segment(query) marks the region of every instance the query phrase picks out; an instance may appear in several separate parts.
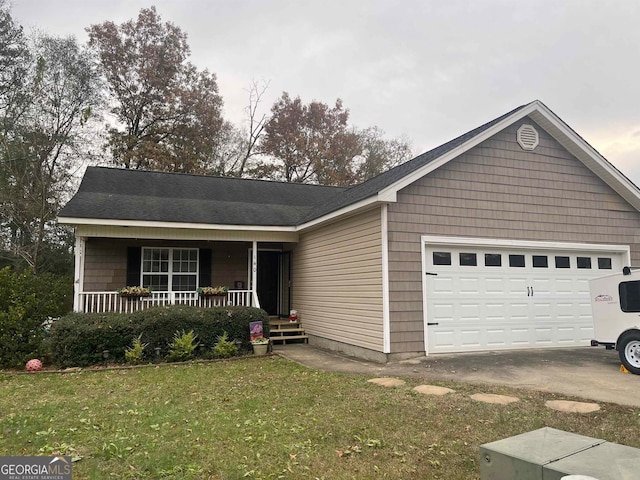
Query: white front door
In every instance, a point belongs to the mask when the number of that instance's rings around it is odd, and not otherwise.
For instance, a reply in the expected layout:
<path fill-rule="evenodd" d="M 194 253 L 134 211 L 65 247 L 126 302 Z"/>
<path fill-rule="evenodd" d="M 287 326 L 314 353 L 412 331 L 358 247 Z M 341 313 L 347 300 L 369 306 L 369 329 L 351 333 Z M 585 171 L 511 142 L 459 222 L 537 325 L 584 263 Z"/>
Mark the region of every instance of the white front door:
<path fill-rule="evenodd" d="M 425 318 L 427 353 L 476 351 L 502 349 L 588 345 L 593 334 L 588 279 L 619 271 L 628 261 L 628 247 L 569 245 L 555 244 L 528 242 L 525 246 L 493 241 L 493 245 L 442 243 L 429 243 L 427 239 L 424 243 L 424 285 L 426 313 Z"/>

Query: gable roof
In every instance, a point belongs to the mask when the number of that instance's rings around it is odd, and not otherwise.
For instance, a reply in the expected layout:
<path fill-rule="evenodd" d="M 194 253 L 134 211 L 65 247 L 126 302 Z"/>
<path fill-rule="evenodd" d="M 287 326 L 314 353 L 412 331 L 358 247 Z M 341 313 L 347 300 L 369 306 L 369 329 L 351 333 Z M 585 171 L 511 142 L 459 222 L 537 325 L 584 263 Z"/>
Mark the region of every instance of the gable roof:
<path fill-rule="evenodd" d="M 220 177 L 214 177 L 92 167 L 87 170 L 78 192 L 60 212 L 59 221 L 72 224 L 84 223 L 81 219 L 105 219 L 129 221 L 189 223 L 194 224 L 276 226 L 303 229 L 373 204 L 395 202 L 398 191 L 443 165 L 514 123 L 528 116 L 640 212 L 640 190 L 626 177 L 541 102 L 536 100 L 513 110 L 448 142 L 367 181 L 349 188 L 345 188 Z"/>
<path fill-rule="evenodd" d="M 437 147 L 362 183 L 349 188 L 330 202 L 320 206 L 312 211 L 304 221 L 310 221 L 349 205 L 373 196 L 400 181 L 408 175 L 420 169 L 434 160 L 470 140 L 524 107 L 520 106 L 513 110 L 448 142 Z"/>

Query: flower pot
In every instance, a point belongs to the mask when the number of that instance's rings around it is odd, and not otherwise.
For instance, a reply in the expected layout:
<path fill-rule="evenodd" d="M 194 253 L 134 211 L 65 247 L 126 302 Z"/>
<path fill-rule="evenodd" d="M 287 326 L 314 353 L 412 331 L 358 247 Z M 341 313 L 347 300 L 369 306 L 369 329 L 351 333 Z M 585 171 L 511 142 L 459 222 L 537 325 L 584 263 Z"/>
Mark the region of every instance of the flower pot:
<path fill-rule="evenodd" d="M 262 356 L 267 354 L 268 347 L 268 343 L 263 343 L 265 344 L 252 344 L 254 352 L 255 355 Z"/>

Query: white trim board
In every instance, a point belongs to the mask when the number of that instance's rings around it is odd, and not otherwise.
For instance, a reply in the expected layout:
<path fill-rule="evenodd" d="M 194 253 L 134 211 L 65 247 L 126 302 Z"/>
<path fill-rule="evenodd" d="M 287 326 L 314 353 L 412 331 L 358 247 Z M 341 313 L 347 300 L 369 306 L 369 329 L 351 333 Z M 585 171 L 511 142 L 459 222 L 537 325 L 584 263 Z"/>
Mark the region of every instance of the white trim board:
<path fill-rule="evenodd" d="M 295 226 L 268 226 L 246 225 L 213 224 L 195 223 L 170 222 L 166 221 L 148 221 L 132 220 L 110 219 L 83 218 L 69 217 L 58 217 L 58 223 L 73 225 L 94 225 L 109 226 L 132 227 L 161 228 L 165 228 L 195 230 L 224 230 L 247 231 L 261 231 L 294 232 L 297 230 Z"/>
<path fill-rule="evenodd" d="M 390 309 L 389 290 L 388 237 L 388 205 L 384 204 L 381 209 L 381 219 L 382 265 L 382 276 L 383 326 L 383 353 L 391 353 L 390 328 Z"/>
<path fill-rule="evenodd" d="M 627 261 L 630 261 L 630 247 L 627 245 L 597 244 L 585 243 L 574 243 L 539 241 L 519 240 L 485 238 L 465 237 L 438 236 L 422 235 L 421 242 L 423 248 L 428 244 L 435 245 L 439 244 L 444 245 L 461 245 L 479 247 L 491 246 L 497 248 L 524 248 L 544 250 L 569 250 L 594 251 L 592 252 L 605 251 L 623 253 L 627 253 Z"/>

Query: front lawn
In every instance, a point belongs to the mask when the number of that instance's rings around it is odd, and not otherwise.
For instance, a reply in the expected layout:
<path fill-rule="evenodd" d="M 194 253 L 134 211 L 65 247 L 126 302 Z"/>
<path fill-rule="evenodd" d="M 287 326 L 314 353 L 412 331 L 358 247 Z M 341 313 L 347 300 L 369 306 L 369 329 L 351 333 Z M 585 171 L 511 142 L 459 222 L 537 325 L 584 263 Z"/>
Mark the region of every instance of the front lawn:
<path fill-rule="evenodd" d="M 367 383 L 368 376 L 317 372 L 276 357 L 212 363 L 106 371 L 86 371 L 64 374 L 0 375 L 0 455 L 49 455 L 55 452 L 80 457 L 74 465 L 74 479 L 236 479 L 240 478 L 299 479 L 397 479 L 418 478 L 459 480 L 479 478 L 478 445 L 547 426 L 640 448 L 640 410 L 604 403 L 601 411 L 590 414 L 567 414 L 545 408 L 545 401 L 563 396 L 503 388 L 445 384 L 457 392 L 443 397 L 423 396 L 410 391 L 419 381 L 409 378 L 405 387 L 390 389 Z M 468 399 L 470 394 L 481 392 L 517 395 L 522 401 L 507 406 L 479 403 Z"/>

